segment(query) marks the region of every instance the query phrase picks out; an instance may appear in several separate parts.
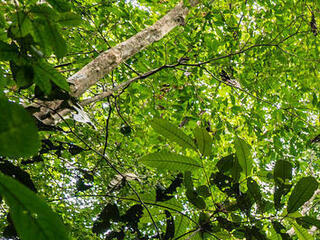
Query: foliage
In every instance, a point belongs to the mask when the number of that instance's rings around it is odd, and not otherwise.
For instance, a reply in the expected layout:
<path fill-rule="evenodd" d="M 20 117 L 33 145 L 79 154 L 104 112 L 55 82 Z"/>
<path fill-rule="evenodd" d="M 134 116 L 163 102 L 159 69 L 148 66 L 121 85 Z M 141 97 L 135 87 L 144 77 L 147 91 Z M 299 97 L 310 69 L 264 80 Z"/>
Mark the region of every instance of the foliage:
<path fill-rule="evenodd" d="M 187 18 L 167 35 L 123 62 L 77 99 L 72 94 L 75 86 L 68 81 L 74 74 L 102 52 L 116 46 L 154 23 L 177 5 L 179 1 L 46 0 L 5 0 L 0 2 L 0 141 L 0 179 L 1 211 L 0 230 L 4 238 L 37 239 L 247 239 L 320 239 L 320 197 L 318 188 L 320 177 L 320 125 L 319 38 L 320 6 L 317 1 L 221 1 L 202 0 L 195 8 L 189 1 L 181 1 L 189 10 Z M 84 101 L 109 91 L 112 93 L 86 105 Z M 48 118 L 54 118 L 54 124 L 46 123 Z M 56 101 L 61 105 L 53 110 Z M 66 117 L 65 110 L 72 113 Z"/>

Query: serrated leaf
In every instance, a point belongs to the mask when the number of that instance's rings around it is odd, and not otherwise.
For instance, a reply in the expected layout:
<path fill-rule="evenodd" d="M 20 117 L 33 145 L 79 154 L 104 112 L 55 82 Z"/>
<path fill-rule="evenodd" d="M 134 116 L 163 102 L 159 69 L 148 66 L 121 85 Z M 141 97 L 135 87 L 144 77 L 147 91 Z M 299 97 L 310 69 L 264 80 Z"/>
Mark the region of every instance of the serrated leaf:
<path fill-rule="evenodd" d="M 18 48 L 15 46 L 10 45 L 2 41 L 0 41 L 0 60 L 9 61 L 9 60 L 13 60 L 17 59 L 19 55 Z"/>
<path fill-rule="evenodd" d="M 299 181 L 294 188 L 289 198 L 288 204 L 287 207 L 287 211 L 288 213 L 292 213 L 296 211 L 306 202 L 311 198 L 318 187 L 318 183 L 316 179 L 315 178 L 310 176 L 311 177 L 305 177 L 299 180 Z"/>
<path fill-rule="evenodd" d="M 65 26 L 77 26 L 81 24 L 82 23 L 82 19 L 80 15 L 70 12 L 64 12 L 66 13 L 61 13 L 58 20 L 57 19 L 57 23 L 62 25 Z"/>
<path fill-rule="evenodd" d="M 29 113 L 21 106 L 15 103 L 11 102 L 4 98 L 0 98 L 0 155 L 10 157 L 27 157 L 36 154 L 40 146 L 40 143 L 37 129 L 33 120 Z"/>
<path fill-rule="evenodd" d="M 299 240 L 309 240 L 314 239 L 308 232 L 308 231 L 300 226 L 294 222 L 292 220 L 293 227 L 295 232 L 298 237 Z"/>
<path fill-rule="evenodd" d="M 156 153 L 152 153 L 141 158 L 141 162 L 151 167 L 153 167 L 164 170 L 168 170 L 187 171 L 193 171 L 198 169 L 202 166 L 195 160 L 191 158 L 181 155 L 164 151 Z"/>
<path fill-rule="evenodd" d="M 234 144 L 235 144 L 236 154 L 238 161 L 243 171 L 245 172 L 246 176 L 250 176 L 252 172 L 253 162 L 253 160 L 250 151 L 250 145 L 244 140 L 238 137 L 236 137 Z"/>
<path fill-rule="evenodd" d="M 151 121 L 151 125 L 154 130 L 158 133 L 165 137 L 169 140 L 173 141 L 177 143 L 184 148 L 188 148 L 196 150 L 196 147 L 192 139 L 181 130 L 170 123 L 166 120 L 158 118 L 156 118 Z"/>
<path fill-rule="evenodd" d="M 15 227 L 18 233 L 19 237 L 23 240 L 46 239 L 49 240 L 63 240 L 70 239 L 62 222 L 58 216 L 48 207 L 44 201 L 40 199 L 37 195 L 17 181 L 0 173 L 0 192 L 3 197 L 10 208 L 10 213 Z"/>
<path fill-rule="evenodd" d="M 194 134 L 196 141 L 197 146 L 201 154 L 205 156 L 210 156 L 212 149 L 212 139 L 208 132 L 205 128 L 196 127 L 194 131 Z"/>

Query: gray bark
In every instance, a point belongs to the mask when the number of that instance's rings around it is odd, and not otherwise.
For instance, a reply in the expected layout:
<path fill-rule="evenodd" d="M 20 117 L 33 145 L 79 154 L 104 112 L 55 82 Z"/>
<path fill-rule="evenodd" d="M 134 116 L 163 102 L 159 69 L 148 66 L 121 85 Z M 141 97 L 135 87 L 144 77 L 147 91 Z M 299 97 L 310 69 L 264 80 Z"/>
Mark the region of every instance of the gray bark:
<path fill-rule="evenodd" d="M 189 11 L 189 9 L 180 2 L 169 12 L 154 24 L 133 36 L 127 40 L 102 53 L 95 59 L 89 63 L 67 80 L 71 86 L 71 90 L 70 95 L 77 98 L 81 96 L 88 89 L 113 70 L 120 64 L 144 49 L 151 44 L 161 39 L 176 27 L 185 23 L 185 19 Z M 33 115 L 46 124 L 54 124 L 71 111 L 70 109 L 61 109 L 61 100 L 57 101 L 37 101 L 40 111 Z M 196 6 L 199 2 L 194 0 L 190 2 L 191 6 Z M 109 94 L 111 95 L 114 89 L 110 89 Z"/>

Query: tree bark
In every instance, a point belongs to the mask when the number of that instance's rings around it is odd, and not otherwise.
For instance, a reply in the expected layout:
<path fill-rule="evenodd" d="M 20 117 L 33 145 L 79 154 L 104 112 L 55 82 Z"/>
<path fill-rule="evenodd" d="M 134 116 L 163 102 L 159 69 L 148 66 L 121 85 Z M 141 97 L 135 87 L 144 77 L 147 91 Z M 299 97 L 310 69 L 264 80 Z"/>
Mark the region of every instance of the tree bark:
<path fill-rule="evenodd" d="M 180 3 L 154 24 L 138 33 L 127 40 L 104 52 L 73 75 L 66 80 L 70 83 L 71 89 L 70 95 L 73 97 L 79 98 L 83 93 L 98 82 L 102 78 L 116 68 L 120 64 L 144 49 L 151 44 L 161 39 L 176 27 L 185 23 L 185 19 L 189 11 L 188 7 L 184 6 L 183 2 Z M 54 124 L 71 111 L 61 107 L 62 100 L 58 100 L 56 101 L 38 101 L 38 106 L 41 106 L 40 109 L 34 116 L 46 124 Z M 195 6 L 199 2 L 194 0 L 190 1 L 190 5 Z"/>

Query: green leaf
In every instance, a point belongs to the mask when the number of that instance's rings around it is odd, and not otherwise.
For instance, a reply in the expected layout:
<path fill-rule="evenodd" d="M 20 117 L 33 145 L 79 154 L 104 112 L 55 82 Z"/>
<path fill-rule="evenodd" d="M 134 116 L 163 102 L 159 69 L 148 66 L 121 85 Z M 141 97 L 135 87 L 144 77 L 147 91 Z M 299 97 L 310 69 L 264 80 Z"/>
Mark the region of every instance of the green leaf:
<path fill-rule="evenodd" d="M 196 147 L 192 139 L 181 130 L 168 122 L 168 121 L 163 119 L 157 118 L 156 118 L 151 121 L 151 125 L 154 130 L 168 139 L 177 143 L 184 148 L 188 148 L 196 150 Z"/>
<path fill-rule="evenodd" d="M 45 26 L 44 30 L 51 47 L 58 58 L 62 58 L 67 52 L 67 46 L 65 41 L 58 31 L 58 29 L 57 25 L 48 21 L 47 20 Z"/>
<path fill-rule="evenodd" d="M 198 195 L 196 191 L 194 190 L 187 190 L 186 193 L 186 195 L 188 199 L 188 201 L 198 208 L 200 209 L 204 209 L 206 208 L 206 204 L 204 200 L 199 196 Z"/>
<path fill-rule="evenodd" d="M 81 24 L 82 23 L 82 19 L 80 15 L 71 12 L 67 12 L 65 13 L 61 13 L 58 20 L 57 19 L 57 23 L 62 25 L 65 26 L 77 26 Z"/>
<path fill-rule="evenodd" d="M 309 216 L 306 216 L 302 217 L 296 218 L 296 221 L 297 223 L 305 228 L 309 229 L 312 226 L 316 226 L 319 230 L 320 228 L 320 220 L 317 219 Z"/>
<path fill-rule="evenodd" d="M 37 195 L 17 181 L 0 173 L 0 192 L 3 197 L 10 208 L 10 213 L 15 227 L 20 238 L 24 240 L 44 239 L 49 240 L 63 240 L 70 239 L 62 222 L 58 216 L 48 207 L 44 201 L 40 199 Z"/>
<path fill-rule="evenodd" d="M 205 198 L 209 197 L 211 194 L 209 190 L 208 186 L 204 185 L 202 185 L 196 188 L 196 192 L 201 196 Z"/>
<path fill-rule="evenodd" d="M 39 142 L 38 132 L 36 127 L 34 121 L 28 112 L 21 106 L 15 103 L 11 102 L 4 98 L 0 98 L 0 155 L 10 157 L 27 157 L 36 154 L 40 146 L 40 140 Z"/>
<path fill-rule="evenodd" d="M 48 3 L 54 8 L 60 12 L 65 12 L 70 11 L 71 7 L 71 6 L 68 1 L 62 0 L 47 0 Z"/>
<path fill-rule="evenodd" d="M 275 184 L 284 183 L 286 182 L 286 179 L 291 180 L 292 178 L 292 165 L 289 161 L 283 160 L 278 160 L 274 168 L 274 178 Z"/>
<path fill-rule="evenodd" d="M 0 41 L 0 60 L 8 61 L 11 60 L 15 60 L 19 55 L 18 48 L 15 46 L 10 45 L 2 41 Z"/>
<path fill-rule="evenodd" d="M 11 23 L 10 32 L 17 38 L 22 38 L 30 34 L 32 35 L 33 30 L 32 23 L 27 13 L 22 11 L 18 11 L 14 16 L 14 20 L 12 24 Z"/>
<path fill-rule="evenodd" d="M 151 167 L 154 167 L 160 169 L 167 170 L 188 171 L 193 171 L 198 169 L 202 166 L 195 160 L 191 158 L 181 155 L 164 151 L 162 151 L 157 153 L 152 153 L 141 158 L 141 161 L 145 164 Z"/>
<path fill-rule="evenodd" d="M 244 140 L 238 137 L 236 137 L 234 144 L 235 144 L 236 154 L 237 157 L 240 165 L 243 170 L 247 176 L 251 175 L 252 171 L 253 164 L 253 160 L 250 151 L 250 145 Z"/>
<path fill-rule="evenodd" d="M 247 179 L 247 184 L 248 190 L 250 194 L 257 203 L 261 202 L 262 198 L 261 191 L 260 193 L 260 188 L 256 181 L 255 180 L 254 181 L 251 177 Z"/>
<path fill-rule="evenodd" d="M 36 16 L 43 19 L 54 19 L 58 17 L 58 13 L 49 6 L 46 4 L 37 4 L 39 5 L 34 5 L 30 10 L 31 13 Z"/>
<path fill-rule="evenodd" d="M 218 161 L 216 165 L 220 172 L 224 174 L 230 173 L 230 174 L 236 182 L 239 180 L 242 169 L 235 154 L 231 154 L 227 156 L 222 158 Z"/>
<path fill-rule="evenodd" d="M 43 61 L 40 62 L 40 63 L 34 66 L 35 77 L 35 81 L 36 83 L 41 89 L 43 91 L 47 94 L 51 93 L 50 92 L 51 87 L 50 80 L 56 84 L 57 86 L 66 91 L 69 91 L 69 85 L 64 77 L 50 65 L 47 63 Z"/>
<path fill-rule="evenodd" d="M 194 134 L 196 141 L 197 146 L 201 154 L 205 156 L 210 156 L 212 149 L 212 139 L 208 132 L 205 128 L 202 128 L 196 127 L 194 131 Z"/>
<path fill-rule="evenodd" d="M 193 182 L 192 178 L 191 173 L 190 171 L 185 171 L 184 177 L 183 181 L 185 186 L 187 190 L 192 190 L 194 189 Z"/>
<path fill-rule="evenodd" d="M 305 177 L 299 180 L 292 192 L 289 199 L 287 207 L 287 211 L 288 213 L 292 213 L 296 211 L 307 201 L 311 198 L 318 187 L 318 183 L 316 179 L 315 178 L 310 176 L 311 177 Z"/>
<path fill-rule="evenodd" d="M 308 232 L 308 231 L 300 226 L 294 222 L 292 220 L 293 227 L 295 232 L 298 237 L 299 240 L 309 240 L 314 239 Z"/>

